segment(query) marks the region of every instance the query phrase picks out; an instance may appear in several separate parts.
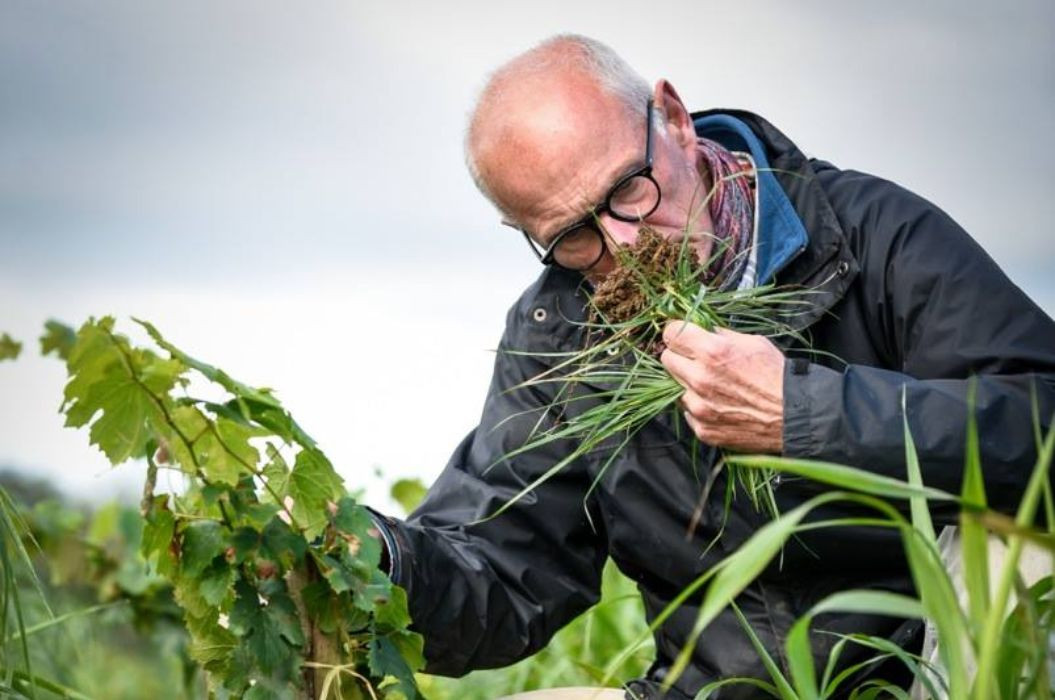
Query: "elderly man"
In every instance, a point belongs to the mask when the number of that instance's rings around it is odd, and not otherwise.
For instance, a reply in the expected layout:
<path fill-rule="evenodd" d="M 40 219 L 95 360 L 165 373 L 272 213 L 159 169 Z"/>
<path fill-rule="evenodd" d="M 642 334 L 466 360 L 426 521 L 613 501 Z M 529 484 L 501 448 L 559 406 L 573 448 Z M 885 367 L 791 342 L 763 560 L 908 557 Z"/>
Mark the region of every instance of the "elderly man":
<path fill-rule="evenodd" d="M 688 112 L 671 83 L 661 79 L 651 88 L 608 48 L 582 36 L 554 37 L 498 69 L 482 92 L 467 131 L 467 159 L 474 178 L 508 223 L 520 230 L 546 269 L 509 312 L 501 348 L 537 354 L 499 353 L 479 428 L 465 439 L 419 509 L 405 522 L 380 517 L 394 579 L 407 589 L 416 626 L 425 636 L 429 671 L 452 675 L 511 663 L 542 647 L 556 630 L 597 600 L 600 569 L 608 556 L 639 585 L 650 620 L 697 576 L 733 551 L 767 519 L 744 498 L 735 499 L 715 547 L 708 548 L 723 521 L 721 497 L 709 499 L 702 525 L 685 536 L 707 475 L 692 471 L 690 454 L 702 451 L 712 467 L 717 448 L 824 459 L 903 478 L 902 393 L 929 485 L 956 491 L 960 486 L 968 411 L 968 377 L 975 375 L 987 484 L 993 505 L 1010 510 L 1019 498 L 1034 460 L 1032 395 L 1045 421 L 1055 412 L 1055 326 L 951 219 L 931 204 L 891 183 L 807 157 L 784 135 L 757 115 L 740 111 Z M 583 500 L 609 455 L 588 456 L 557 474 L 501 516 L 481 522 L 571 449 L 554 443 L 488 469 L 524 441 L 535 419 L 510 417 L 549 404 L 545 389 L 507 390 L 549 367 L 547 354 L 581 348 L 581 321 L 589 288 L 614 267 L 613 246 L 632 243 L 644 223 L 669 238 L 688 235 L 705 260 L 717 240 L 730 256 L 723 263 L 723 284 L 745 287 L 774 281 L 812 289 L 810 308 L 795 319 L 818 353 L 735 332 L 669 331 L 662 362 L 686 389 L 682 401 L 690 434 L 664 416 L 643 429 L 609 466 L 584 504 Z M 912 591 L 898 534 L 877 528 L 845 528 L 804 534 L 736 600 L 760 640 L 778 660 L 791 623 L 817 600 L 838 589 L 864 587 Z M 725 611 L 699 637 L 690 666 L 665 697 L 685 699 L 709 681 L 733 676 L 768 677 L 732 610 Z M 656 660 L 646 677 L 629 685 L 634 697 L 659 698 L 665 672 L 687 639 L 698 610 L 694 598 L 666 620 L 656 632 Z M 883 635 L 904 646 L 918 643 L 918 623 L 849 614 L 823 616 L 815 627 L 833 632 Z M 779 506 L 787 509 L 815 491 L 800 482 L 786 481 L 775 489 Z M 836 637 L 819 633 L 811 640 L 821 668 Z M 723 687 L 721 697 L 750 697 L 752 685 Z M 701 195 L 714 187 L 717 194 L 701 209 Z M 890 679 L 898 669 L 869 670 Z"/>

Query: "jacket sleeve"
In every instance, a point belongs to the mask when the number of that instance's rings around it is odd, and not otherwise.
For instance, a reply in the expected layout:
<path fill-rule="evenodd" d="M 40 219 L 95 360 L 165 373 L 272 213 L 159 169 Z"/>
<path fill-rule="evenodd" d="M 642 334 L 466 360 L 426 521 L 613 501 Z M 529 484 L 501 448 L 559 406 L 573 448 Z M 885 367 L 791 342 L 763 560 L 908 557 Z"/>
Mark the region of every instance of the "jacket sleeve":
<path fill-rule="evenodd" d="M 540 649 L 560 627 L 599 599 L 600 571 L 606 556 L 603 536 L 593 531 L 585 511 L 584 498 L 589 486 L 582 463 L 569 465 L 501 515 L 486 519 L 567 453 L 568 446 L 550 445 L 505 461 L 501 457 L 522 445 L 550 399 L 537 389 L 509 389 L 546 368 L 534 357 L 509 353 L 510 348 L 523 349 L 518 340 L 510 341 L 508 329 L 497 358 L 480 425 L 462 442 L 418 509 L 405 522 L 390 518 L 379 518 L 389 548 L 393 581 L 406 588 L 414 628 L 424 635 L 427 672 L 455 676 L 477 669 L 508 665 Z"/>
<path fill-rule="evenodd" d="M 1048 429 L 1055 415 L 1055 325 L 954 221 L 928 202 L 892 184 L 860 174 L 850 174 L 838 187 L 827 186 L 837 212 L 855 202 L 853 213 L 841 223 L 862 242 L 856 251 L 862 271 L 855 283 L 862 286 L 855 296 L 871 319 L 871 341 L 888 360 L 886 368 L 853 364 L 837 369 L 820 365 L 789 362 L 785 375 L 785 454 L 850 464 L 898 478 L 905 478 L 902 397 L 904 391 L 909 424 L 927 485 L 958 493 L 962 482 L 971 377 L 976 383 L 974 409 L 979 427 L 983 469 L 989 504 L 1008 513 L 1015 510 L 1038 454 L 1035 425 Z"/>

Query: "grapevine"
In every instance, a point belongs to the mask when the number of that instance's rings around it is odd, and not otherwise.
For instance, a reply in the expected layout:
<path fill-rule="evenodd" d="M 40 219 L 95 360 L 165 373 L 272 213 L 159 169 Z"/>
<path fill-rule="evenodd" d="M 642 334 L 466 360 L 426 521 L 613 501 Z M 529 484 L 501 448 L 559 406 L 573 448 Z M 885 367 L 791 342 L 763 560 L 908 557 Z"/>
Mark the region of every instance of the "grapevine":
<path fill-rule="evenodd" d="M 301 428 L 270 390 L 251 387 L 174 347 L 149 322 L 137 321 L 158 348 L 138 347 L 116 330 L 113 317 L 89 320 L 79 330 L 66 358 L 69 377 L 61 409 L 70 428 L 88 426 L 90 439 L 113 464 L 145 458 L 147 466 L 141 512 L 145 520 L 141 552 L 155 571 L 171 583 L 191 639 L 190 656 L 208 672 L 212 697 L 278 700 L 295 698 L 409 700 L 420 697 L 412 673 L 424 666 L 422 637 L 410 630 L 406 594 L 381 571 L 382 546 L 369 511 L 348 495 L 343 481 L 316 442 Z M 157 475 L 162 469 L 181 472 L 185 486 L 176 493 L 156 493 Z M 192 396 L 202 382 L 223 397 L 218 400 Z"/>

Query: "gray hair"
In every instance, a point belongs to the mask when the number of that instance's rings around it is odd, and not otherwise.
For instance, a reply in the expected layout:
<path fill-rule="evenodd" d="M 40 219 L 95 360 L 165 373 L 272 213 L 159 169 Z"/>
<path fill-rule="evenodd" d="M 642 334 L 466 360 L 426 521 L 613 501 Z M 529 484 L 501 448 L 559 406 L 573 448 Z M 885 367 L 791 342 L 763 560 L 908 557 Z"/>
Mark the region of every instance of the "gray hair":
<path fill-rule="evenodd" d="M 560 34 L 547 39 L 531 49 L 515 57 L 494 71 L 481 91 L 471 112 L 464 139 L 464 157 L 469 172 L 477 187 L 503 214 L 507 214 L 492 192 L 480 170 L 476 152 L 478 144 L 481 116 L 485 113 L 501 113 L 499 107 L 506 94 L 506 85 L 512 81 L 532 76 L 546 76 L 558 71 L 576 71 L 593 78 L 602 91 L 616 98 L 628 121 L 639 118 L 642 104 L 651 98 L 651 88 L 648 82 L 628 65 L 617 53 L 604 43 L 579 34 Z"/>

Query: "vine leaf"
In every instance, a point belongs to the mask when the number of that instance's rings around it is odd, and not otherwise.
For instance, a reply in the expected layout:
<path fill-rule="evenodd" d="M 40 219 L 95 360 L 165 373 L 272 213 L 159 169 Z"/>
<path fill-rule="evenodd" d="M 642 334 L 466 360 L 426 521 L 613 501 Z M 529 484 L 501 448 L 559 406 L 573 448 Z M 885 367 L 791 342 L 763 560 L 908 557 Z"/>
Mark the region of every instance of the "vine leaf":
<path fill-rule="evenodd" d="M 45 333 L 39 337 L 41 355 L 46 356 L 53 353 L 62 360 L 67 360 L 77 338 L 76 332 L 70 327 L 56 320 L 48 320 L 45 324 Z"/>
<path fill-rule="evenodd" d="M 182 572 L 185 577 L 196 577 L 201 575 L 211 562 L 225 550 L 226 544 L 224 534 L 219 523 L 208 520 L 199 520 L 188 524 L 182 534 L 181 562 Z"/>
<path fill-rule="evenodd" d="M 14 340 L 9 334 L 4 333 L 0 338 L 0 361 L 5 360 L 12 360 L 18 357 L 22 348 L 22 343 Z"/>
<path fill-rule="evenodd" d="M 413 676 L 413 671 L 403 656 L 404 650 L 397 646 L 396 640 L 385 636 L 377 636 L 370 641 L 368 662 L 371 674 L 381 677 L 394 677 L 398 682 L 400 688 L 406 696 L 412 698 L 417 696 L 416 687 Z"/>
<path fill-rule="evenodd" d="M 150 509 L 146 514 L 146 520 L 143 531 L 141 545 L 141 554 L 148 563 L 152 565 L 159 575 L 168 577 L 174 574 L 176 570 L 176 564 L 171 548 L 175 530 L 175 519 L 172 513 L 165 506 L 167 496 L 157 496 L 152 498 Z"/>
<path fill-rule="evenodd" d="M 257 434 L 252 428 L 224 418 L 216 418 L 214 431 L 205 432 L 195 443 L 195 451 L 205 476 L 211 482 L 236 486 L 241 476 L 251 472 L 255 472 L 259 454 L 249 443 L 249 439 Z"/>
<path fill-rule="evenodd" d="M 107 317 L 96 323 L 90 321 L 80 330 L 80 339 L 71 352 L 67 363 L 71 378 L 66 386 L 61 410 L 65 412 L 67 427 L 81 427 L 91 422 L 90 443 L 98 446 L 113 464 L 144 455 L 147 442 L 151 439 L 148 423 L 159 409 L 151 400 L 151 392 L 161 393 L 171 391 L 185 367 L 176 360 L 166 360 L 147 350 L 132 350 L 124 338 L 113 334 L 113 318 Z"/>
<path fill-rule="evenodd" d="M 191 636 L 190 656 L 206 670 L 212 672 L 222 672 L 226 668 L 228 660 L 238 646 L 238 638 L 228 630 L 219 625 L 217 614 L 201 618 L 186 615 L 187 628 Z"/>
<path fill-rule="evenodd" d="M 297 619 L 295 606 L 284 589 L 284 583 L 275 580 L 266 592 L 256 589 L 243 579 L 236 586 L 237 598 L 230 614 L 230 629 L 239 635 L 262 672 L 268 676 L 275 676 L 286 681 L 295 675 L 297 669 L 289 663 L 294 654 L 290 646 L 301 647 L 305 641 Z M 266 605 L 261 603 L 261 595 L 266 595 Z"/>
<path fill-rule="evenodd" d="M 327 512 L 327 505 L 338 501 L 345 495 L 342 480 L 333 469 L 327 458 L 318 449 L 303 449 L 297 456 L 292 470 L 289 475 L 288 495 L 293 501 L 292 512 L 296 521 L 305 527 L 304 535 L 310 541 L 322 533 L 328 523 Z"/>

